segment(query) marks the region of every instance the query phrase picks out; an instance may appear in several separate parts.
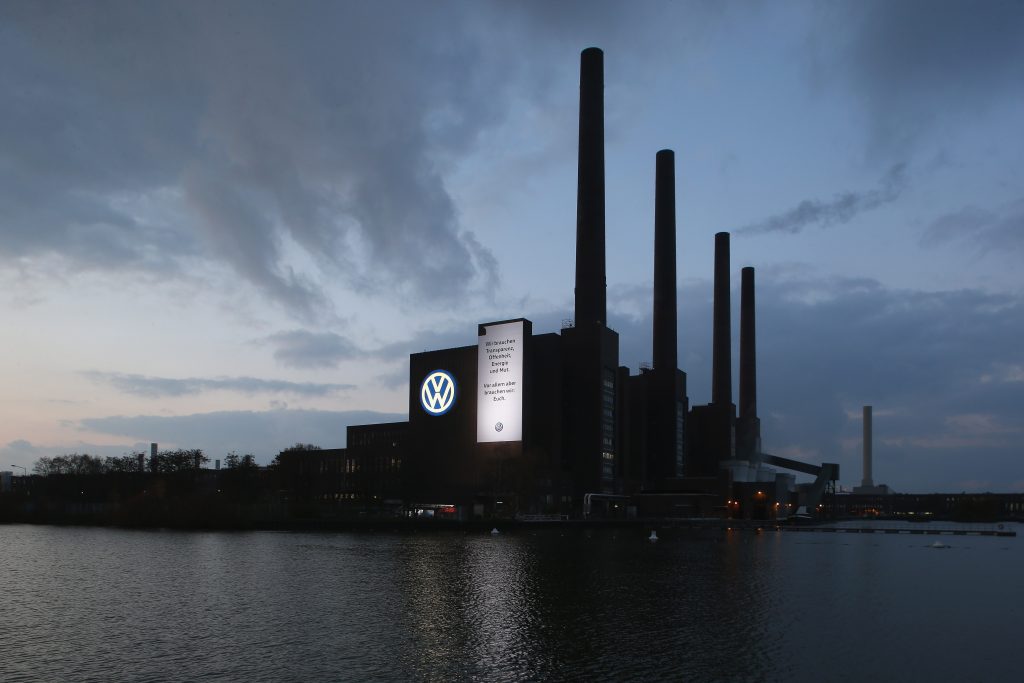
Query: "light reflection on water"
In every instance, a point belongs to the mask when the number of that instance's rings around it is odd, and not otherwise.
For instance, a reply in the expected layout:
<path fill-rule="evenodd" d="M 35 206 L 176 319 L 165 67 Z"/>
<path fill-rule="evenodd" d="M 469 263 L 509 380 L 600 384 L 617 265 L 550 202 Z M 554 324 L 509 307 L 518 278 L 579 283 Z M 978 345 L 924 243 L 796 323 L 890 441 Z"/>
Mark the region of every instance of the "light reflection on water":
<path fill-rule="evenodd" d="M 1017 667 L 1011 650 L 1024 614 L 1022 538 L 942 537 L 949 549 L 928 549 L 935 537 L 738 531 L 699 535 L 664 529 L 657 544 L 647 541 L 648 530 L 520 530 L 494 536 L 477 533 L 210 533 L 18 526 L 0 526 L 0 580 L 6 591 L 0 617 L 0 681 L 97 680 L 424 680 L 864 680 L 884 674 L 885 680 L 1011 680 Z"/>

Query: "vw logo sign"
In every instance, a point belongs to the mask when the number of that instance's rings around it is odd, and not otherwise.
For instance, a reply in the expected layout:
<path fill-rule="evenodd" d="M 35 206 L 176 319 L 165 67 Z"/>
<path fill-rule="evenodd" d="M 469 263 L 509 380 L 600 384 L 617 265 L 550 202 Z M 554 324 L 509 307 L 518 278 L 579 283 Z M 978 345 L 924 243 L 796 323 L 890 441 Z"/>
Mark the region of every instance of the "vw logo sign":
<path fill-rule="evenodd" d="M 426 377 L 421 386 L 420 393 L 421 405 L 428 414 L 435 416 L 439 416 L 448 412 L 455 402 L 457 389 L 455 379 L 447 370 L 435 370 Z"/>
<path fill-rule="evenodd" d="M 500 421 L 495 424 L 494 428 L 496 432 L 501 432 L 503 429 L 503 425 Z"/>

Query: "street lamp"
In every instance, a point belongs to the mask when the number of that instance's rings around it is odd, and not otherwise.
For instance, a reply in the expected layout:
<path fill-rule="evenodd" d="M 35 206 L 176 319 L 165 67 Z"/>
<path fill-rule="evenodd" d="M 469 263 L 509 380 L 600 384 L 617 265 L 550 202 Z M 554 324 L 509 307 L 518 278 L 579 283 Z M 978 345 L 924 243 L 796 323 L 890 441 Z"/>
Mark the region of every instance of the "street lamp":
<path fill-rule="evenodd" d="M 10 467 L 15 467 L 19 468 L 23 470 L 23 476 L 27 476 L 27 470 L 28 469 L 23 466 L 17 465 L 10 465 Z"/>

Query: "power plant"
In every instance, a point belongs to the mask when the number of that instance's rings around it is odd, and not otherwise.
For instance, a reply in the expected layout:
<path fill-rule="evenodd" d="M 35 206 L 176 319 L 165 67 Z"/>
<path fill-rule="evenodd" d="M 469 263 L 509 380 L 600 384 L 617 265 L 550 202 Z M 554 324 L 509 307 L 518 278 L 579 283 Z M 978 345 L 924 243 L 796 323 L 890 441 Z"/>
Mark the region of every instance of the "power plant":
<path fill-rule="evenodd" d="M 607 325 L 605 237 L 604 77 L 603 51 L 590 47 L 581 53 L 575 289 L 575 317 L 556 332 L 534 332 L 532 321 L 522 318 L 481 323 L 476 345 L 411 354 L 407 422 L 349 427 L 347 448 L 319 452 L 324 497 L 383 501 L 417 510 L 468 518 L 482 515 L 661 516 L 725 516 L 773 518 L 794 512 L 801 505 L 813 510 L 838 477 L 837 464 L 811 465 L 763 453 L 757 406 L 754 268 L 742 268 L 740 306 L 739 415 L 732 394 L 730 259 L 728 232 L 715 234 L 712 399 L 708 405 L 689 406 L 686 373 L 678 367 L 676 254 L 675 157 L 670 149 L 656 153 L 653 277 L 653 365 L 634 373 L 619 364 L 619 335 Z M 815 482 L 798 489 L 793 476 L 776 467 L 813 474 Z"/>
<path fill-rule="evenodd" d="M 835 496 L 840 467 L 834 463 L 812 464 L 774 455 L 763 447 L 758 395 L 756 276 L 753 266 L 740 269 L 737 395 L 733 395 L 730 233 L 714 234 L 711 378 L 710 403 L 691 405 L 686 374 L 679 364 L 675 154 L 666 148 L 655 153 L 652 273 L 652 364 L 642 363 L 636 373 L 620 364 L 619 334 L 607 324 L 604 113 L 604 54 L 592 47 L 581 53 L 574 315 L 557 330 L 537 330 L 525 317 L 478 322 L 474 344 L 410 354 L 406 421 L 347 426 L 347 447 L 325 449 L 300 443 L 279 453 L 267 467 L 258 467 L 253 456 L 232 454 L 209 469 L 201 449 L 158 452 L 158 445 L 118 458 L 77 454 L 40 458 L 32 473 L 0 472 L 0 522 L 87 523 L 190 528 L 335 528 L 359 521 L 390 525 L 398 518 L 437 518 L 462 521 L 516 518 L 526 522 L 598 519 L 662 520 L 666 525 L 711 528 L 811 528 L 796 524 L 761 524 L 761 520 L 853 517 L 907 520 L 995 521 L 1024 519 L 1024 493 L 896 493 L 875 480 L 873 406 L 863 406 L 863 473 L 861 485 Z M 810 476 L 810 481 L 797 485 L 794 472 Z M 1001 527 L 982 534 L 1013 536 Z M 887 527 L 885 533 L 922 533 Z"/>

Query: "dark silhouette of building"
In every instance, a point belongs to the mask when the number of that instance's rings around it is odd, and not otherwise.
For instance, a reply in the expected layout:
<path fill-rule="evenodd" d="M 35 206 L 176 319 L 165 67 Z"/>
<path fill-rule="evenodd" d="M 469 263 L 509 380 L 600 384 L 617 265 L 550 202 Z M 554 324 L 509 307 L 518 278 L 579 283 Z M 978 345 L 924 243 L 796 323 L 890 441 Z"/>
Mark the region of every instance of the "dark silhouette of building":
<path fill-rule="evenodd" d="M 760 421 L 757 414 L 755 311 L 754 268 L 744 267 L 741 272 L 740 341 L 739 415 L 737 420 L 736 435 L 737 456 L 752 462 L 761 462 Z"/>
<path fill-rule="evenodd" d="M 695 406 L 690 413 L 690 461 L 687 474 L 692 477 L 712 477 L 718 474 L 721 462 L 735 459 L 735 406 L 732 401 L 730 292 L 729 271 L 730 262 L 728 233 L 720 232 L 715 235 L 712 369 L 712 402 L 704 406 Z"/>
<path fill-rule="evenodd" d="M 319 460 L 329 483 L 312 486 L 318 496 L 340 495 L 361 500 L 403 500 L 407 508 L 455 507 L 459 515 L 550 514 L 706 514 L 774 517 L 780 504 L 793 507 L 793 476 L 776 474 L 762 453 L 757 413 L 753 268 L 743 268 L 741 296 L 740 416 L 732 399 L 729 233 L 715 234 L 712 401 L 690 409 L 685 373 L 678 367 L 675 190 L 674 153 L 663 149 L 656 154 L 652 365 L 634 375 L 619 363 L 619 335 L 607 325 L 605 238 L 604 67 L 602 50 L 590 47 L 581 53 L 575 283 L 575 317 L 557 333 L 534 334 L 530 320 L 518 319 L 480 324 L 477 345 L 411 354 L 408 423 L 349 428 L 348 448 L 307 455 Z M 371 452 L 389 464 L 361 478 L 339 468 L 356 461 L 364 474 Z M 776 467 L 792 462 L 775 458 Z"/>

